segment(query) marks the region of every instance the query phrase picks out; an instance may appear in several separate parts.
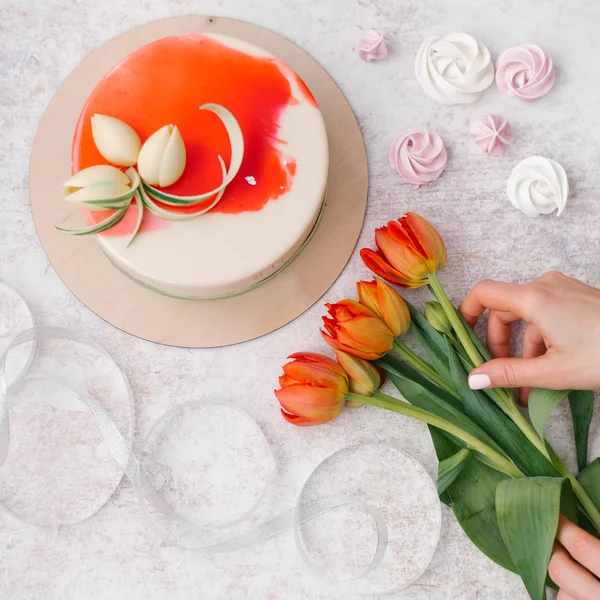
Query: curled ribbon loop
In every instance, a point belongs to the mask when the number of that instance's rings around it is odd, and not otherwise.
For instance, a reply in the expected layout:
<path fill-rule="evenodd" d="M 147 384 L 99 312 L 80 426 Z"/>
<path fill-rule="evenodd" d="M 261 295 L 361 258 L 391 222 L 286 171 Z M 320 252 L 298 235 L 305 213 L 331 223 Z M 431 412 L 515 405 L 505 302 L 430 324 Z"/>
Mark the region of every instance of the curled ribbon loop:
<path fill-rule="evenodd" d="M 152 482 L 130 440 L 121 433 L 108 413 L 92 395 L 76 391 L 91 413 L 111 453 L 123 474 L 127 476 L 135 488 L 145 516 L 153 529 L 161 538 L 176 546 L 208 554 L 231 552 L 263 541 L 292 528 L 298 552 L 309 570 L 323 583 L 336 584 L 364 579 L 373 573 L 385 556 L 388 543 L 388 531 L 385 518 L 378 509 L 358 497 L 339 495 L 324 496 L 304 502 L 307 481 L 300 495 L 300 501 L 296 506 L 238 534 L 208 545 L 199 541 L 207 530 L 214 532 L 243 521 L 252 515 L 261 503 L 269 487 L 275 469 L 271 469 L 256 502 L 244 514 L 225 524 L 210 526 L 202 526 L 181 515 L 165 498 L 163 494 Z M 374 552 L 370 561 L 358 574 L 342 577 L 336 577 L 324 572 L 312 562 L 302 540 L 300 525 L 338 508 L 353 506 L 367 513 L 374 523 L 377 538 Z M 11 389 L 17 382 L 6 383 L 6 360 L 10 352 L 24 344 L 53 339 L 65 340 L 85 344 L 110 358 L 104 349 L 84 334 L 57 327 L 35 327 L 21 333 L 14 338 L 0 358 L 0 467 L 6 459 L 10 440 L 8 404 Z M 243 410 L 224 404 L 195 402 L 179 406 L 160 417 L 150 430 L 146 438 L 149 442 L 156 430 L 175 416 L 180 417 L 190 410 L 201 410 L 206 407 L 216 407 L 220 410 L 233 411 L 252 427 L 275 464 L 267 441 L 257 423 Z M 133 396 L 125 373 L 117 367 L 133 410 Z M 425 568 L 433 556 L 436 541 Z M 403 582 L 402 588 L 412 582 Z"/>

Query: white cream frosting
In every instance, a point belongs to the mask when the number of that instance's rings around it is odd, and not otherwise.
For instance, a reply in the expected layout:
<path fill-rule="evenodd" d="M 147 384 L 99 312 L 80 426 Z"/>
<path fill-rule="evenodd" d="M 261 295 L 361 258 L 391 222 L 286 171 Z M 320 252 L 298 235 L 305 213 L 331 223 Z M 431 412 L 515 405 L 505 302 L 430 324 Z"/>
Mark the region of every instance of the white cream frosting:
<path fill-rule="evenodd" d="M 557 210 L 557 216 L 561 215 L 567 204 L 569 189 L 568 181 L 564 168 L 556 161 L 539 156 L 532 156 L 523 160 L 515 166 L 508 180 L 507 187 L 507 192 L 511 203 L 529 217 L 536 217 L 542 214 L 549 214 Z"/>
<path fill-rule="evenodd" d="M 443 37 L 431 37 L 425 40 L 418 51 L 415 63 L 415 71 L 418 82 L 429 97 L 445 105 L 472 103 L 479 99 L 483 93 L 494 81 L 494 67 L 488 48 L 466 33 L 454 33 Z"/>

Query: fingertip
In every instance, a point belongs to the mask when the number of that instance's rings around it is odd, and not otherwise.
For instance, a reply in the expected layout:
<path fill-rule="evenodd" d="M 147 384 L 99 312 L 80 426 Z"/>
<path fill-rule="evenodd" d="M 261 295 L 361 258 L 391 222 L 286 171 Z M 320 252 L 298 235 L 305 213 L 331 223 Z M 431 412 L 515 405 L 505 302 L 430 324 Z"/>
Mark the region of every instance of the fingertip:
<path fill-rule="evenodd" d="M 483 373 L 472 373 L 468 379 L 469 387 L 473 390 L 482 390 L 491 388 L 492 386 L 491 378 L 487 374 Z"/>

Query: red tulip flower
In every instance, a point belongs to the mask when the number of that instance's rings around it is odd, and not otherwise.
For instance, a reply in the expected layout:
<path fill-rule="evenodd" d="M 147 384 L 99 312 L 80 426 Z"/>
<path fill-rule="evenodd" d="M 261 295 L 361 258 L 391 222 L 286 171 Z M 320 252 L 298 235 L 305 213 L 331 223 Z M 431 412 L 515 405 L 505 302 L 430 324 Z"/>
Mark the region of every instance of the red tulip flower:
<path fill-rule="evenodd" d="M 403 287 L 412 288 L 420 287 L 429 283 L 429 275 L 435 273 L 446 265 L 447 259 L 447 253 L 445 245 L 440 235 L 430 223 L 415 213 L 408 213 L 396 221 L 390 221 L 387 225 L 376 230 L 375 236 L 377 251 L 365 248 L 360 253 L 365 265 L 377 275 L 393 284 Z"/>
<path fill-rule="evenodd" d="M 325 304 L 328 309 L 329 317 L 323 317 L 324 328 L 321 332 L 323 338 L 332 348 L 366 360 L 376 360 L 391 350 L 395 336 L 386 324 L 370 309 L 353 300 L 346 299 L 334 304 Z"/>
<path fill-rule="evenodd" d="M 338 416 L 343 408 L 349 391 L 349 379 L 342 367 L 335 361 L 328 357 L 317 353 L 295 353 L 288 357 L 292 360 L 283 367 L 284 374 L 279 378 L 280 389 L 274 392 L 281 406 L 281 414 L 289 422 L 298 426 L 309 426 L 322 424 L 332 420 Z"/>

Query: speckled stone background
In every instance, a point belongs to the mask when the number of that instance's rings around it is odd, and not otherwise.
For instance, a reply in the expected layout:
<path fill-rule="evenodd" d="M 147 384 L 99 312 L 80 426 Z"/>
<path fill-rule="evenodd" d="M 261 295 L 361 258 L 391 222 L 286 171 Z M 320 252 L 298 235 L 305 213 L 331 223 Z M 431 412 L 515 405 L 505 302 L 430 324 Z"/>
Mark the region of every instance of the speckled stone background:
<path fill-rule="evenodd" d="M 29 154 L 38 121 L 59 84 L 85 55 L 112 36 L 152 19 L 194 13 L 214 14 L 250 20 L 284 34 L 311 53 L 330 72 L 352 103 L 365 136 L 371 170 L 369 209 L 359 246 L 372 244 L 374 227 L 411 209 L 434 221 L 445 238 L 452 258 L 442 277 L 456 302 L 482 277 L 524 282 L 554 268 L 600 285 L 599 187 L 600 183 L 600 40 L 600 4 L 584 1 L 436 0 L 206 0 L 137 1 L 133 0 L 0 0 L 0 279 L 18 289 L 31 304 L 37 324 L 84 328 L 113 355 L 130 378 L 135 396 L 137 436 L 143 436 L 160 413 L 180 403 L 198 398 L 219 400 L 247 409 L 259 422 L 281 466 L 272 492 L 261 516 L 292 506 L 306 477 L 319 461 L 347 444 L 372 440 L 394 440 L 435 474 L 435 460 L 424 425 L 368 408 L 346 413 L 328 426 L 307 430 L 293 429 L 281 421 L 272 391 L 282 362 L 291 351 L 323 349 L 317 328 L 323 310 L 321 302 L 281 331 L 236 347 L 205 351 L 167 348 L 135 339 L 103 323 L 75 300 L 53 272 L 36 237 L 29 206 L 27 186 Z M 133 488 L 124 482 L 106 506 L 92 519 L 74 527 L 40 530 L 26 526 L 0 511 L 0 597 L 13 600 L 80 598 L 140 599 L 319 600 L 336 596 L 318 585 L 301 564 L 289 532 L 242 553 L 205 557 L 174 548 L 156 539 L 143 522 Z M 538 43 L 553 56 L 558 72 L 555 90 L 536 104 L 521 104 L 491 89 L 474 105 L 447 108 L 433 103 L 422 94 L 413 75 L 413 57 L 425 36 L 466 30 L 485 42 L 495 57 L 507 47 L 524 42 Z M 526 599 L 520 579 L 492 564 L 472 546 L 444 507 L 441 543 L 429 570 L 413 587 L 389 597 L 400 599 Z M 515 162 L 533 153 L 555 158 L 565 166 L 573 191 L 565 216 L 528 220 L 510 206 L 504 192 L 506 178 Z M 437 183 L 418 190 L 403 184 L 387 165 L 387 151 L 395 134 L 412 127 L 428 127 L 440 133 L 450 150 L 447 170 Z M 516 141 L 503 158 L 491 158 L 479 152 L 467 135 L 469 123 L 493 111 L 511 121 Z M 378 64 L 364 64 L 355 57 L 355 43 L 361 31 L 372 26 L 385 32 L 392 46 L 390 58 Z M 328 301 L 354 294 L 354 281 L 368 275 L 356 252 L 345 271 L 325 297 Z M 573 463 L 568 414 L 560 408 L 548 428 L 557 448 Z M 51 447 L 46 449 L 48 461 L 90 459 L 90 453 L 58 454 Z M 41 472 L 39 440 L 23 447 Z M 45 496 L 28 483 L 30 506 Z M 597 420 L 591 452 L 600 453 Z M 408 294 L 413 302 L 425 301 L 425 290 Z M 85 429 L 76 444 L 95 443 Z M 81 493 L 76 501 L 90 501 Z"/>

